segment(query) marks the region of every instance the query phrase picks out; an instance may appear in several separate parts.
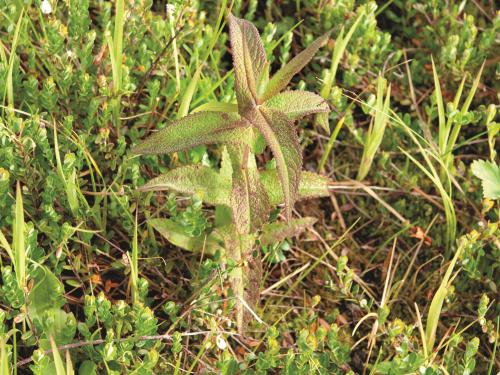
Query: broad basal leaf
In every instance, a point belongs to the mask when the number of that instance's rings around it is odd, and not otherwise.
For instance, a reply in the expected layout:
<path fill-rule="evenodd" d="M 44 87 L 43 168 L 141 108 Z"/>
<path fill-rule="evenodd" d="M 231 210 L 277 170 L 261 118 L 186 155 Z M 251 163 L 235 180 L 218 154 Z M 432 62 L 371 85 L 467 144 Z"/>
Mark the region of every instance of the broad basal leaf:
<path fill-rule="evenodd" d="M 170 190 L 189 195 L 199 194 L 204 202 L 213 205 L 230 205 L 231 180 L 223 179 L 213 168 L 200 165 L 189 165 L 174 169 L 153 179 L 139 189 L 143 191 L 157 191 Z"/>
<path fill-rule="evenodd" d="M 284 113 L 292 120 L 299 119 L 307 115 L 318 113 L 328 113 L 330 110 L 329 106 L 325 99 L 318 95 L 311 92 L 303 91 L 285 91 L 274 96 L 267 100 L 264 104 L 267 108 L 278 110 Z"/>
<path fill-rule="evenodd" d="M 305 65 L 307 65 L 319 48 L 323 46 L 328 40 L 330 33 L 327 33 L 317 39 L 307 48 L 292 59 L 284 66 L 270 79 L 263 96 L 259 98 L 262 103 L 277 94 L 281 91 L 286 88 L 293 76 L 299 72 Z"/>
<path fill-rule="evenodd" d="M 186 234 L 181 225 L 178 224 L 169 219 L 156 218 L 148 220 L 148 223 L 172 244 L 185 250 L 196 252 L 203 252 L 206 254 L 214 254 L 218 249 L 222 248 L 214 236 L 210 235 L 206 236 L 192 237 Z"/>
<path fill-rule="evenodd" d="M 245 135 L 251 130 L 248 123 L 238 115 L 234 113 L 214 112 L 198 112 L 175 121 L 163 129 L 157 132 L 133 148 L 132 152 L 136 154 L 164 154 L 189 149 L 199 145 L 219 143 L 234 143 L 243 142 L 249 137 Z"/>
<path fill-rule="evenodd" d="M 277 222 L 264 225 L 262 229 L 262 233 L 260 237 L 260 242 L 264 245 L 268 245 L 282 241 L 287 238 L 295 236 L 301 233 L 306 229 L 314 224 L 317 220 L 316 218 L 308 217 L 294 219 L 288 222 Z"/>
<path fill-rule="evenodd" d="M 239 113 L 245 112 L 257 104 L 257 92 L 258 82 L 266 80 L 263 77 L 267 70 L 265 68 L 267 64 L 266 55 L 258 32 L 254 25 L 246 20 L 240 19 L 230 15 L 229 19 L 230 37 L 233 57 L 233 61 L 235 76 L 235 87 L 238 104 Z"/>
<path fill-rule="evenodd" d="M 254 155 L 250 151 L 248 146 L 233 146 L 228 149 L 232 163 L 233 173 L 231 203 L 233 214 L 233 219 L 240 234 L 248 234 L 254 232 L 260 228 L 263 223 L 267 221 L 270 211 L 270 206 L 267 194 L 260 180 Z"/>
<path fill-rule="evenodd" d="M 495 199 L 500 199 L 500 169 L 499 165 L 489 161 L 480 160 L 476 160 L 471 164 L 472 171 L 475 176 L 481 179 L 483 190 L 483 194 L 484 198 Z"/>
<path fill-rule="evenodd" d="M 43 314 L 51 309 L 59 309 L 65 304 L 64 291 L 64 286 L 54 274 L 47 267 L 42 267 L 42 271 L 36 279 L 33 289 L 30 292 L 28 296 L 28 314 L 31 320 L 43 319 Z"/>
<path fill-rule="evenodd" d="M 247 118 L 251 124 L 259 129 L 271 150 L 276 161 L 277 169 L 280 180 L 284 198 L 285 208 L 287 218 L 291 218 L 293 205 L 296 199 L 300 178 L 300 174 L 302 166 L 302 156 L 298 137 L 292 123 L 284 113 L 261 106 L 260 108 L 250 111 Z"/>
<path fill-rule="evenodd" d="M 321 175 L 312 172 L 302 171 L 299 186 L 298 199 L 308 199 L 320 197 L 325 197 L 330 195 L 328 185 L 331 181 L 330 179 Z M 273 169 L 273 170 L 260 171 L 260 177 L 266 191 L 267 191 L 271 205 L 276 205 L 284 203 L 284 198 L 282 190 L 280 186 L 280 182 L 277 171 Z"/>

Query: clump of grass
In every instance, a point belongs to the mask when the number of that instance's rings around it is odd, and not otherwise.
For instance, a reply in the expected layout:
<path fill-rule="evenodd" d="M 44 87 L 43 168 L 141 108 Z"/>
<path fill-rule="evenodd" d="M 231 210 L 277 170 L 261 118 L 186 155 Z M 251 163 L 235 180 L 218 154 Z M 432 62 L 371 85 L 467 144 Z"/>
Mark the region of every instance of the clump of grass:
<path fill-rule="evenodd" d="M 120 119 L 123 76 L 122 72 L 123 68 L 123 45 L 125 17 L 125 0 L 116 0 L 115 5 L 115 9 L 114 30 L 113 37 L 108 31 L 106 38 L 110 55 L 112 69 L 113 83 L 113 97 L 111 101 L 113 109 L 113 114 L 115 129 L 117 136 L 120 136 L 121 119 Z"/>
<path fill-rule="evenodd" d="M 335 79 L 340 62 L 341 59 L 345 52 L 347 46 L 349 42 L 357 28 L 363 16 L 361 14 L 354 22 L 349 29 L 346 35 L 344 35 L 345 30 L 343 26 L 336 40 L 332 53 L 331 63 L 330 68 L 327 72 L 320 91 L 320 95 L 327 100 L 330 96 L 331 90 L 335 83 Z"/>
<path fill-rule="evenodd" d="M 335 79 L 340 62 L 341 59 L 345 52 L 347 46 L 358 26 L 363 16 L 361 14 L 350 27 L 346 35 L 344 35 L 345 30 L 343 26 L 336 40 L 332 53 L 330 69 L 326 71 L 322 86 L 319 94 L 326 100 L 328 100 L 330 96 L 332 88 L 335 83 Z M 316 117 L 317 122 L 329 133 L 330 131 L 328 124 L 328 114 L 317 114 Z"/>
<path fill-rule="evenodd" d="M 435 153 L 433 148 L 427 141 L 408 126 L 400 117 L 397 113 L 391 111 L 392 117 L 397 125 L 403 129 L 410 137 L 418 149 L 420 154 L 424 160 L 423 164 L 406 150 L 399 148 L 401 152 L 407 156 L 433 183 L 439 193 L 442 200 L 445 213 L 446 222 L 445 243 L 447 256 L 449 255 L 454 241 L 456 237 L 457 221 L 456 214 L 452 198 L 451 187 L 446 188 L 441 179 L 438 171 L 435 167 L 435 163 L 442 167 L 444 163 L 439 156 Z"/>
<path fill-rule="evenodd" d="M 471 88 L 462 106 L 460 108 L 460 102 L 466 79 L 466 74 L 463 78 L 455 95 L 453 102 L 448 105 L 449 114 L 446 117 L 445 106 L 441 90 L 439 77 L 435 66 L 434 59 L 432 59 L 432 65 L 434 84 L 435 88 L 434 93 L 436 101 L 438 113 L 438 145 L 439 155 L 442 160 L 442 166 L 440 176 L 443 183 L 449 178 L 449 174 L 453 172 L 453 166 L 454 158 L 453 153 L 462 127 L 464 123 L 468 122 L 465 118 L 477 90 L 484 67 L 484 62 L 476 75 Z"/>
<path fill-rule="evenodd" d="M 4 46 L 2 42 L 0 42 L 0 58 L 3 63 L 8 66 L 6 74 L 6 83 L 4 89 L 3 98 L 2 103 L 4 104 L 7 97 L 7 103 L 10 109 L 14 108 L 14 98 L 13 77 L 13 73 L 15 60 L 17 56 L 16 51 L 19 40 L 21 27 L 24 20 L 24 7 L 20 13 L 13 35 L 9 58 L 7 59 L 4 49 Z"/>

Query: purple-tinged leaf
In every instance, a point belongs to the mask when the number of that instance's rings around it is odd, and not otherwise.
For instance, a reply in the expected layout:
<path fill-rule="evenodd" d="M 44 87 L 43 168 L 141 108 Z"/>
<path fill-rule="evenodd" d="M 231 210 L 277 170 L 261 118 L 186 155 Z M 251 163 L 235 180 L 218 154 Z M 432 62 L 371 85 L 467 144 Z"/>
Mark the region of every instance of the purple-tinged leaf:
<path fill-rule="evenodd" d="M 266 68 L 267 61 L 266 56 L 259 33 L 253 24 L 245 20 L 229 15 L 230 38 L 232 50 L 235 76 L 235 89 L 238 103 L 239 113 L 243 113 L 257 105 L 257 91 L 258 83 L 267 81 L 264 76 L 268 70 Z"/>
<path fill-rule="evenodd" d="M 250 124 L 235 113 L 213 112 L 199 112 L 187 116 L 173 122 L 141 142 L 132 149 L 132 152 L 136 154 L 164 154 L 189 149 L 201 145 L 219 143 L 238 143 L 248 139 L 247 133 L 251 131 Z"/>
<path fill-rule="evenodd" d="M 232 146 L 228 150 L 231 157 L 233 172 L 231 203 L 233 217 L 236 227 L 241 234 L 247 234 L 252 233 L 259 229 L 267 220 L 271 209 L 267 194 L 261 182 L 254 155 L 250 151 L 248 146 Z"/>
<path fill-rule="evenodd" d="M 318 95 L 311 92 L 303 91 L 285 91 L 274 96 L 267 100 L 263 105 L 267 107 L 284 113 L 292 120 L 299 119 L 310 114 L 321 113 L 328 113 L 330 110 L 329 106 L 325 99 Z"/>
<path fill-rule="evenodd" d="M 296 199 L 299 184 L 302 165 L 302 155 L 298 137 L 292 123 L 284 113 L 261 106 L 260 108 L 250 111 L 247 118 L 250 123 L 259 129 L 271 150 L 276 161 L 278 175 L 280 179 L 284 198 L 285 208 L 287 218 L 291 219 L 293 205 Z"/>
<path fill-rule="evenodd" d="M 223 204 L 229 206 L 230 202 L 231 180 L 224 179 L 222 176 L 211 168 L 200 165 L 187 165 L 171 170 L 153 179 L 143 186 L 138 189 L 142 191 L 158 191 L 169 190 L 188 195 L 192 195 L 199 194 L 204 202 L 213 205 L 219 205 Z"/>
<path fill-rule="evenodd" d="M 326 177 L 312 172 L 302 171 L 300 180 L 298 196 L 298 200 L 322 197 L 326 197 L 330 195 L 328 186 L 332 181 Z M 271 205 L 284 204 L 284 199 L 283 192 L 281 188 L 280 180 L 277 172 L 274 168 L 270 170 L 265 170 L 260 172 L 260 177 L 262 182 L 269 197 Z"/>
<path fill-rule="evenodd" d="M 315 54 L 328 40 L 330 33 L 328 32 L 315 40 L 311 45 L 297 55 L 278 71 L 270 80 L 263 95 L 260 99 L 260 102 L 264 102 L 286 88 L 292 78 L 306 65 L 307 65 Z"/>
<path fill-rule="evenodd" d="M 262 245 L 268 245 L 281 242 L 286 239 L 300 234 L 313 225 L 318 220 L 315 218 L 309 217 L 300 218 L 294 219 L 288 222 L 277 222 L 264 225 L 262 229 L 262 233 L 259 239 Z"/>

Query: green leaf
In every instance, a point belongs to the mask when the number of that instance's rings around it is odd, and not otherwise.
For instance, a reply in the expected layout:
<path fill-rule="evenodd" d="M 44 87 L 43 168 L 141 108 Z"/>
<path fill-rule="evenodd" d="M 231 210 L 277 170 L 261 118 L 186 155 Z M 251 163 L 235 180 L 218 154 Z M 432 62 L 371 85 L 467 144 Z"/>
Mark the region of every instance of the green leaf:
<path fill-rule="evenodd" d="M 247 133 L 251 130 L 247 122 L 234 113 L 214 112 L 198 112 L 175 121 L 163 129 L 157 132 L 145 140 L 141 142 L 132 149 L 132 153 L 139 154 L 164 154 L 189 149 L 201 145 L 220 143 L 236 143 L 244 141 L 248 139 Z"/>
<path fill-rule="evenodd" d="M 218 205 L 222 204 L 229 205 L 230 203 L 231 179 L 224 178 L 218 173 L 209 167 L 200 165 L 189 165 L 177 168 L 170 171 L 153 179 L 139 189 L 143 191 L 157 191 L 170 190 L 188 195 L 192 195 L 199 194 L 204 202 L 213 205 Z"/>
<path fill-rule="evenodd" d="M 329 117 L 328 112 L 321 112 L 316 115 L 316 124 L 317 124 L 328 134 L 330 134 L 329 119 Z"/>
<path fill-rule="evenodd" d="M 80 205 L 79 204 L 79 200 L 78 196 L 79 190 L 76 169 L 73 168 L 72 172 L 67 182 L 66 187 L 66 194 L 70 208 L 74 215 L 75 214 L 76 214 Z"/>
<path fill-rule="evenodd" d="M 78 373 L 80 375 L 97 375 L 97 367 L 95 363 L 89 360 L 86 360 L 82 362 L 79 368 Z"/>
<path fill-rule="evenodd" d="M 148 220 L 148 223 L 172 244 L 185 250 L 196 252 L 203 252 L 206 254 L 213 254 L 221 247 L 215 237 L 211 235 L 206 236 L 204 235 L 197 237 L 192 237 L 186 234 L 182 226 L 169 219 L 156 218 Z"/>
<path fill-rule="evenodd" d="M 330 110 L 329 106 L 325 99 L 318 95 L 307 91 L 285 91 L 274 96 L 266 101 L 264 105 L 269 108 L 282 112 L 288 116 L 292 120 L 299 119 L 310 114 L 321 113 L 328 113 Z"/>
<path fill-rule="evenodd" d="M 64 291 L 64 286 L 54 274 L 46 267 L 42 267 L 43 273 L 35 280 L 35 284 L 28 296 L 28 312 L 29 316 L 32 321 L 43 319 L 43 314 L 52 309 L 59 309 L 65 304 Z"/>
<path fill-rule="evenodd" d="M 330 33 L 330 31 L 315 40 L 310 46 L 301 52 L 280 69 L 270 80 L 265 91 L 263 96 L 259 98 L 261 102 L 267 101 L 267 100 L 286 88 L 293 76 L 299 72 L 306 65 L 307 65 L 314 55 L 328 40 Z"/>
<path fill-rule="evenodd" d="M 495 199 L 500 199 L 500 169 L 499 165 L 489 161 L 477 160 L 472 163 L 471 168 L 474 175 L 480 179 L 482 183 L 483 193 L 484 198 Z"/>
<path fill-rule="evenodd" d="M 316 218 L 308 217 L 294 219 L 288 222 L 277 222 L 263 225 L 262 232 L 260 239 L 261 244 L 266 245 L 272 244 L 283 241 L 287 238 L 295 236 L 301 233 L 306 229 L 314 224 L 317 220 Z"/>
<path fill-rule="evenodd" d="M 260 180 L 254 155 L 250 151 L 248 146 L 235 147 L 229 148 L 229 155 L 231 156 L 233 172 L 233 179 L 231 199 L 231 206 L 233 213 L 233 219 L 240 234 L 248 234 L 256 231 L 269 219 L 270 207 L 268 196 Z"/>
<path fill-rule="evenodd" d="M 259 81 L 265 81 L 263 74 L 267 71 L 266 67 L 267 63 L 266 54 L 261 39 L 257 30 L 253 24 L 245 20 L 237 18 L 230 14 L 229 19 L 230 39 L 231 43 L 235 76 L 235 88 L 238 104 L 239 113 L 243 113 L 257 105 L 257 89 Z"/>
<path fill-rule="evenodd" d="M 328 178 L 312 172 L 302 171 L 300 181 L 298 195 L 298 199 L 307 199 L 321 197 L 326 197 L 330 195 L 328 185 L 332 181 Z M 260 173 L 260 177 L 266 191 L 267 191 L 271 205 L 276 205 L 284 203 L 284 198 L 283 193 L 280 187 L 280 181 L 276 169 L 261 171 Z"/>
<path fill-rule="evenodd" d="M 297 196 L 297 193 L 300 180 L 300 174 L 302 166 L 302 155 L 298 137 L 292 123 L 284 113 L 275 110 L 262 107 L 255 109 L 248 114 L 248 121 L 260 130 L 271 150 L 276 161 L 277 169 L 280 180 L 284 198 L 286 216 L 290 219 L 292 215 L 292 208 Z"/>

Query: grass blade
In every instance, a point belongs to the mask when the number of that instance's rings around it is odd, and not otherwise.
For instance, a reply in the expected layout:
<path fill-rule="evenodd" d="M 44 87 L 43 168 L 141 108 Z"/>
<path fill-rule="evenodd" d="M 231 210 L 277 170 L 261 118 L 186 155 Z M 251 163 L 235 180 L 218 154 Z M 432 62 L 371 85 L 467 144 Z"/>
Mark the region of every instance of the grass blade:
<path fill-rule="evenodd" d="M 19 287 L 23 290 L 25 289 L 26 281 L 26 257 L 25 250 L 24 227 L 24 217 L 23 202 L 20 184 L 21 183 L 17 182 L 16 192 L 15 215 L 13 230 L 13 251 L 15 262 L 14 267 L 15 265 L 16 276 Z"/>
<path fill-rule="evenodd" d="M 440 86 L 439 78 L 435 66 L 434 59 L 431 57 L 432 66 L 434 82 L 435 89 L 434 91 L 438 112 L 438 120 L 439 132 L 438 141 L 439 151 L 441 155 L 445 153 L 446 145 L 448 138 L 448 132 L 446 124 L 445 116 L 445 112 L 442 94 Z"/>
<path fill-rule="evenodd" d="M 4 235 L 2 231 L 0 231 L 0 247 L 4 248 L 6 250 L 8 255 L 13 263 L 14 263 L 14 254 L 10 245 Z"/>
<path fill-rule="evenodd" d="M 332 150 L 335 142 L 340 131 L 343 125 L 345 120 L 345 116 L 342 116 L 337 123 L 334 130 L 330 136 L 329 140 L 323 154 L 321 158 L 318 167 L 318 171 L 323 173 L 325 165 Z"/>
<path fill-rule="evenodd" d="M 130 265 L 130 281 L 131 285 L 133 302 L 135 303 L 138 302 L 139 298 L 137 286 L 138 286 L 138 228 L 137 215 L 136 213 L 134 225 L 134 230 L 132 242 L 132 255 L 127 253 L 129 259 Z"/>
<path fill-rule="evenodd" d="M 70 354 L 69 350 L 66 350 L 66 375 L 74 375 L 74 370 Z"/>
<path fill-rule="evenodd" d="M 0 375 L 10 375 L 11 373 L 9 366 L 8 354 L 6 349 L 6 345 L 3 337 L 0 336 Z"/>
<path fill-rule="evenodd" d="M 48 339 L 50 339 L 50 343 L 52 351 L 53 358 L 56 371 L 56 375 L 66 375 L 66 372 L 65 367 L 58 349 L 56 344 L 52 336 Z"/>

